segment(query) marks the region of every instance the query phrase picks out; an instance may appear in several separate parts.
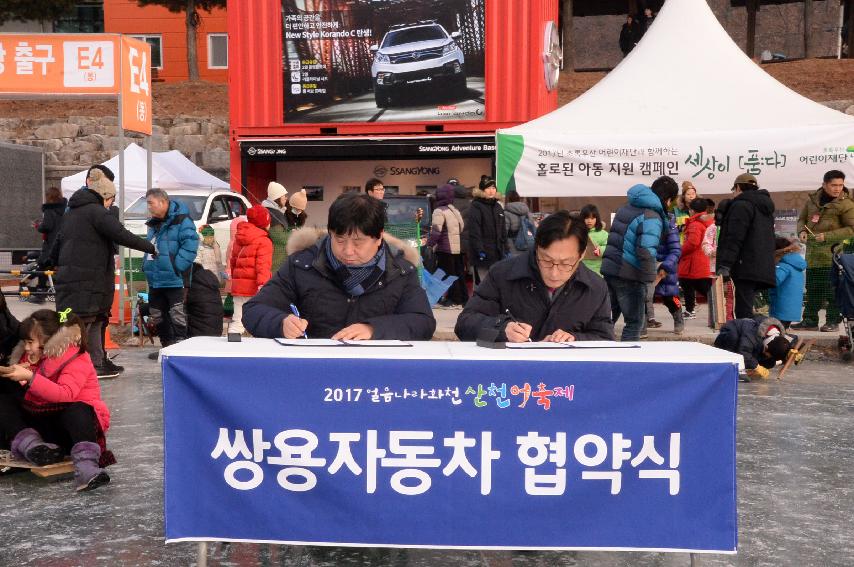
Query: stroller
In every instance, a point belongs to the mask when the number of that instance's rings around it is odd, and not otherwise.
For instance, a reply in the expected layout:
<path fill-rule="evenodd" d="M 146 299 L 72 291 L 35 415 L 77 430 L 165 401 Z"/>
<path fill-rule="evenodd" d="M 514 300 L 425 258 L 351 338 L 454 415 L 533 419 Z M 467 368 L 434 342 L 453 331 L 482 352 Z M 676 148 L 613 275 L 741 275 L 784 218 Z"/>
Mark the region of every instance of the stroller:
<path fill-rule="evenodd" d="M 845 335 L 839 337 L 839 346 L 843 361 L 851 361 L 854 354 L 854 253 L 843 250 L 840 244 L 835 244 L 832 249 L 833 268 L 831 274 L 831 281 L 834 288 L 837 305 L 841 312 Z"/>
<path fill-rule="evenodd" d="M 52 275 L 48 274 L 44 276 L 46 287 L 38 288 L 39 279 L 39 275 L 31 273 L 39 270 L 38 261 L 40 255 L 40 251 L 30 251 L 26 257 L 26 262 L 21 271 L 21 278 L 18 285 L 19 299 L 24 302 L 43 303 L 46 301 L 55 301 L 55 288 Z"/>

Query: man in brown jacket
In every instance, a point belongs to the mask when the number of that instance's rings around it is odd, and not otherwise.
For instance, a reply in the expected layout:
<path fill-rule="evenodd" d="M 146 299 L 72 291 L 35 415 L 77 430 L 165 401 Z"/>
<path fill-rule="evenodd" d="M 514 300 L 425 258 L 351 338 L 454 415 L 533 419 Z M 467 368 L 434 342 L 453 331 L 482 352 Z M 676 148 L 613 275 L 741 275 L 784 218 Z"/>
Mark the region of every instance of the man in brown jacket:
<path fill-rule="evenodd" d="M 810 330 L 818 330 L 818 311 L 826 305 L 826 323 L 819 329 L 823 332 L 836 332 L 840 318 L 840 314 L 830 285 L 831 249 L 833 245 L 854 237 L 854 202 L 844 184 L 845 175 L 841 171 L 831 170 L 824 175 L 822 187 L 809 197 L 800 215 L 798 222 L 798 231 L 801 241 L 806 243 L 806 259 L 807 263 L 806 284 L 806 299 L 802 322 L 792 326 L 793 329 Z"/>

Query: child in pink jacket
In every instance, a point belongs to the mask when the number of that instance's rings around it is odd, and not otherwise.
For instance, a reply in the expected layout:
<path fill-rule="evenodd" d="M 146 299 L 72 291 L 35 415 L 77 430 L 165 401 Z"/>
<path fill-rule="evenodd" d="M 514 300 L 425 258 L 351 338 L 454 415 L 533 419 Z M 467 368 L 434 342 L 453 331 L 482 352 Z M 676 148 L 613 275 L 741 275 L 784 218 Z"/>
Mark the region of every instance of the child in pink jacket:
<path fill-rule="evenodd" d="M 77 491 L 91 490 L 109 482 L 111 478 L 102 467 L 115 463 L 112 453 L 106 450 L 105 434 L 110 425 L 110 413 L 100 394 L 100 385 L 92 362 L 87 350 L 82 321 L 68 309 L 60 313 L 47 309 L 37 311 L 21 322 L 19 335 L 22 340 L 11 355 L 12 366 L 0 368 L 0 443 L 9 443 L 13 456 L 41 467 L 61 461 L 70 452 L 74 467 L 74 484 Z"/>

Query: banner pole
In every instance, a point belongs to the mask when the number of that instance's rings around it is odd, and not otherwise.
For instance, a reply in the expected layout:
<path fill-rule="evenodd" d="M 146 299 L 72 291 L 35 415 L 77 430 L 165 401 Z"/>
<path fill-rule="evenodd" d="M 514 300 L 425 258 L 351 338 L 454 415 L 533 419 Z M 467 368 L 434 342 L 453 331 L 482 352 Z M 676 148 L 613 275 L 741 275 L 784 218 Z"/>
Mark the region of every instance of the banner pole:
<path fill-rule="evenodd" d="M 123 123 L 122 119 L 123 111 L 123 98 L 121 92 L 121 87 L 123 84 L 123 64 L 123 46 L 120 38 L 119 45 L 119 59 L 120 63 L 118 67 L 119 78 L 118 111 L 119 163 L 119 218 L 120 222 L 124 227 L 125 207 L 125 172 L 124 151 L 125 143 Z M 119 252 L 120 264 L 119 269 L 120 273 L 119 290 L 119 323 L 124 326 L 125 300 L 125 247 L 119 247 Z"/>
<path fill-rule="evenodd" d="M 199 542 L 197 549 L 197 567 L 207 567 L 207 542 Z"/>

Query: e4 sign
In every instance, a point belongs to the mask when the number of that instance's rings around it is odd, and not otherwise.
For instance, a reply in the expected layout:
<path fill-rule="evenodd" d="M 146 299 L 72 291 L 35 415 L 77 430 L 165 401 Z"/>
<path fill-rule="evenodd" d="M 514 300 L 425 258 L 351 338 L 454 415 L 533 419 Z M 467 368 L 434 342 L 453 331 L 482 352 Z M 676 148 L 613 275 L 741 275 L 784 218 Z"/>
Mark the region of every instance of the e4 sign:
<path fill-rule="evenodd" d="M 152 133 L 152 102 L 150 80 L 151 46 L 146 42 L 128 37 L 122 35 L 122 81 L 121 85 L 122 105 L 122 128 L 149 135 Z"/>

